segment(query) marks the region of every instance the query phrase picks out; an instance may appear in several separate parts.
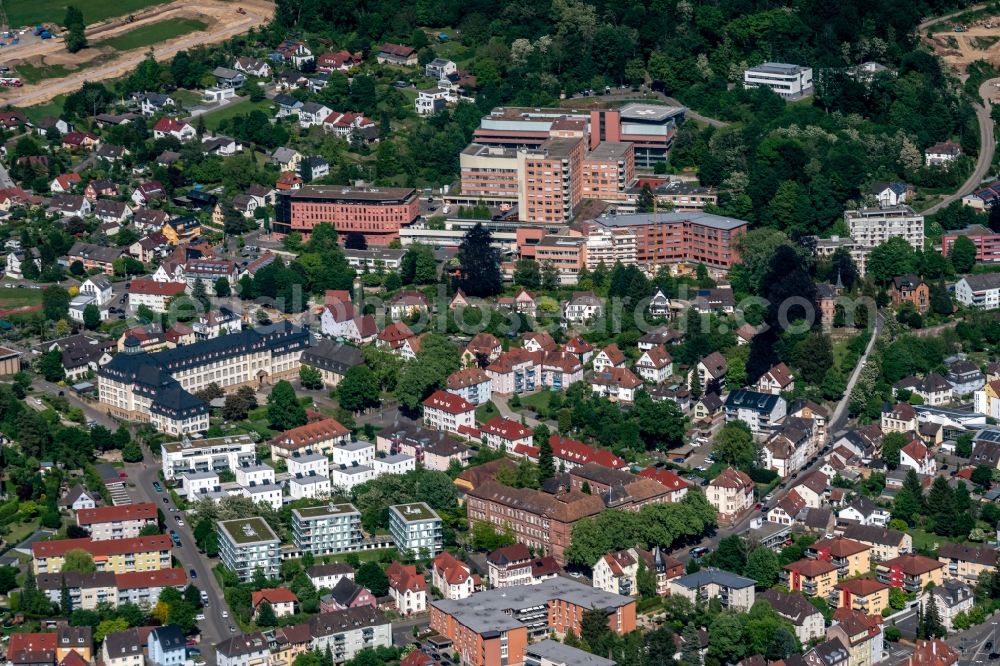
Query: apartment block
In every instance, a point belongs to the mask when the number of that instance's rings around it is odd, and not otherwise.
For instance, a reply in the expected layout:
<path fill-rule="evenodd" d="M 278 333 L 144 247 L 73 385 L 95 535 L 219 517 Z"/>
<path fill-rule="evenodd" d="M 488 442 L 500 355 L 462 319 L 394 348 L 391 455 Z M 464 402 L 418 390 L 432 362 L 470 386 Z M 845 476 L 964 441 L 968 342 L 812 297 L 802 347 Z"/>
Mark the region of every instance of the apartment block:
<path fill-rule="evenodd" d="M 320 223 L 330 223 L 342 237 L 354 232 L 363 234 L 369 246 L 386 246 L 399 237 L 399 230 L 415 221 L 419 214 L 419 201 L 416 191 L 411 188 L 353 188 L 345 186 L 308 185 L 297 189 L 279 193 L 276 208 L 276 219 L 273 226 L 275 233 L 282 234 L 297 232 L 307 237 L 313 228 Z"/>
<path fill-rule="evenodd" d="M 583 161 L 581 174 L 583 198 L 605 201 L 624 201 L 629 198 L 628 192 L 635 179 L 635 148 L 632 143 L 608 141 L 600 144 L 586 155 Z"/>
<path fill-rule="evenodd" d="M 142 529 L 148 525 L 154 525 L 158 524 L 157 507 L 152 503 L 138 503 L 129 505 L 96 507 L 92 509 L 82 509 L 76 512 L 76 521 L 78 526 L 88 530 L 93 541 L 132 538 L 138 537 Z"/>
<path fill-rule="evenodd" d="M 536 148 L 518 150 L 517 158 L 519 190 L 518 195 L 518 212 L 521 222 L 547 224 L 564 224 L 570 221 L 583 196 L 583 189 L 581 177 L 586 146 L 583 135 L 576 137 L 550 138 Z"/>
<path fill-rule="evenodd" d="M 118 573 L 137 571 L 156 571 L 171 567 L 171 539 L 165 535 L 156 535 L 132 538 L 97 541 L 87 538 L 67 539 L 36 542 L 32 544 L 32 569 L 34 574 L 53 573 L 61 572 L 66 552 L 73 550 L 81 550 L 91 555 L 98 571 Z"/>
<path fill-rule="evenodd" d="M 226 437 L 192 440 L 185 439 L 180 442 L 169 442 L 161 444 L 161 467 L 165 480 L 170 481 L 186 475 L 209 473 L 217 473 L 226 470 L 234 471 L 238 468 L 253 465 L 256 460 L 256 443 L 246 434 Z"/>
<path fill-rule="evenodd" d="M 890 586 L 875 579 L 866 577 L 864 578 L 854 578 L 841 581 L 835 586 L 835 590 L 830 599 L 831 605 L 837 608 L 844 607 L 874 615 L 878 615 L 889 606 L 889 598 Z"/>
<path fill-rule="evenodd" d="M 392 642 L 391 623 L 382 612 L 370 606 L 361 606 L 328 613 L 322 613 L 310 619 L 307 624 L 311 638 L 311 650 L 324 654 L 329 646 L 335 663 L 340 664 L 355 657 L 362 650 L 390 646 Z"/>
<path fill-rule="evenodd" d="M 714 598 L 718 598 L 724 608 L 740 612 L 748 611 L 754 604 L 754 589 L 755 581 L 720 569 L 708 568 L 694 573 L 672 579 L 667 583 L 671 594 L 679 594 L 694 603 L 700 600 L 705 603 Z"/>
<path fill-rule="evenodd" d="M 255 570 L 261 569 L 266 577 L 271 578 L 278 576 L 280 565 L 280 540 L 272 529 L 261 517 L 250 518 L 217 522 L 217 531 L 219 546 L 219 556 L 222 564 L 234 572 L 243 582 L 252 579 Z"/>
<path fill-rule="evenodd" d="M 976 262 L 993 263 L 1000 261 L 1000 234 L 980 225 L 973 225 L 964 229 L 952 231 L 947 231 L 942 235 L 941 246 L 942 255 L 949 256 L 955 242 L 959 236 L 964 236 L 973 242 L 977 249 Z"/>
<path fill-rule="evenodd" d="M 907 554 L 879 563 L 875 572 L 878 581 L 896 588 L 901 588 L 906 592 L 920 593 L 928 584 L 939 585 L 943 583 L 945 564 L 936 560 L 924 556 L 913 554 Z"/>
<path fill-rule="evenodd" d="M 854 244 L 862 248 L 873 248 L 896 236 L 902 238 L 916 250 L 922 250 L 924 242 L 924 217 L 908 206 L 903 205 L 885 208 L 865 208 L 845 211 L 844 218 L 849 230 L 850 236 Z"/>
<path fill-rule="evenodd" d="M 403 553 L 435 557 L 442 549 L 442 522 L 438 514 L 424 502 L 395 505 L 389 507 L 389 530 L 398 549 Z"/>
<path fill-rule="evenodd" d="M 489 146 L 473 143 L 465 148 L 460 155 L 461 192 L 463 196 L 479 198 L 488 205 L 500 205 L 517 203 L 519 189 L 518 172 L 518 158 L 516 149 L 500 146 Z"/>
<path fill-rule="evenodd" d="M 358 550 L 363 538 L 360 512 L 351 504 L 330 504 L 323 506 L 292 509 L 293 539 L 296 547 L 304 553 L 309 552 L 315 555 L 324 555 Z"/>
<path fill-rule="evenodd" d="M 330 457 L 334 456 L 335 448 L 350 443 L 350 431 L 336 420 L 331 417 L 303 425 L 284 432 L 272 439 L 270 443 L 271 455 L 272 460 L 276 461 L 282 458 L 288 459 L 297 454 L 301 455 L 318 454 Z M 333 460 L 335 464 L 339 464 L 337 460 Z"/>

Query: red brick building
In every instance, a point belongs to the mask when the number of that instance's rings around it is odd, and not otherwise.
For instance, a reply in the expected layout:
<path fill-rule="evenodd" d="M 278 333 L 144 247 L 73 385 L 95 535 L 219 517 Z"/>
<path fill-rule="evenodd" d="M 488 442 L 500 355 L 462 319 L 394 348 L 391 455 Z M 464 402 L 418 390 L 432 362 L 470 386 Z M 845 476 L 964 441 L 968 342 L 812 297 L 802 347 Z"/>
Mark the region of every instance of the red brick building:
<path fill-rule="evenodd" d="M 411 188 L 383 188 L 357 189 L 344 186 L 330 186 L 314 185 L 279 193 L 274 228 L 275 233 L 282 234 L 297 232 L 307 236 L 316 225 L 329 222 L 343 238 L 351 232 L 363 233 L 369 245 L 386 245 L 399 237 L 399 229 L 412 223 L 419 215 L 419 201 L 415 190 Z"/>

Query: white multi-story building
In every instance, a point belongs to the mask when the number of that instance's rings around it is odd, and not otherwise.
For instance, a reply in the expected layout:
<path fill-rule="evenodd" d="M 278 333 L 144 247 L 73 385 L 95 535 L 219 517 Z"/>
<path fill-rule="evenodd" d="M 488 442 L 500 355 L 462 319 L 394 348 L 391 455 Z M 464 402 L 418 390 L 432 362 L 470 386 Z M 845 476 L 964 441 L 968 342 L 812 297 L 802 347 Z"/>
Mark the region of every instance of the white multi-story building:
<path fill-rule="evenodd" d="M 366 464 L 354 464 L 337 466 L 330 468 L 330 475 L 331 489 L 340 492 L 347 492 L 359 485 L 373 479 L 377 476 L 372 465 Z"/>
<path fill-rule="evenodd" d="M 725 416 L 727 423 L 738 420 L 745 423 L 756 436 L 765 435 L 771 431 L 779 420 L 785 417 L 787 412 L 787 402 L 779 396 L 741 389 L 729 393 L 725 402 Z"/>
<path fill-rule="evenodd" d="M 315 453 L 313 454 L 296 455 L 286 459 L 287 469 L 288 474 L 293 477 L 314 474 L 325 476 L 329 476 L 329 459 L 323 454 Z"/>
<path fill-rule="evenodd" d="M 338 584 L 341 579 L 346 577 L 350 580 L 354 581 L 354 572 L 351 566 L 345 563 L 335 562 L 336 563 L 315 565 L 306 569 L 306 573 L 316 590 L 320 590 L 324 588 L 331 590 Z M 360 523 L 359 521 L 358 533 L 360 539 Z M 360 514 L 357 519 L 360 521 Z M 293 511 L 293 521 L 294 519 L 294 509 Z"/>
<path fill-rule="evenodd" d="M 279 483 L 271 483 L 252 483 L 246 486 L 239 486 L 227 492 L 233 495 L 240 495 L 249 498 L 255 503 L 263 503 L 278 511 L 282 507 L 283 501 L 283 496 L 282 487 Z"/>
<path fill-rule="evenodd" d="M 247 487 L 256 485 L 271 484 L 275 483 L 275 473 L 274 468 L 263 464 L 255 464 L 235 468 L 235 474 L 236 482 L 241 486 Z"/>
<path fill-rule="evenodd" d="M 322 506 L 292 509 L 293 539 L 296 547 L 304 553 L 309 551 L 314 555 L 324 555 L 358 550 L 363 538 L 360 512 L 351 504 L 330 504 Z M 327 581 L 333 584 L 325 586 L 332 588 L 338 581 Z"/>
<path fill-rule="evenodd" d="M 410 504 L 394 505 L 389 507 L 389 528 L 397 548 L 404 553 L 434 557 L 439 553 L 442 547 L 442 522 L 438 514 L 424 502 Z"/>
<path fill-rule="evenodd" d="M 289 494 L 292 499 L 319 498 L 328 497 L 331 493 L 331 481 L 328 474 L 318 474 L 314 472 L 309 474 L 293 476 L 289 479 L 288 484 Z"/>
<path fill-rule="evenodd" d="M 116 355 L 98 374 L 98 390 L 102 410 L 117 418 L 132 422 L 149 422 L 158 430 L 172 434 L 194 433 L 208 429 L 208 405 L 193 394 L 214 384 L 231 391 L 243 385 L 263 386 L 279 379 L 298 375 L 300 354 L 311 344 L 308 331 L 283 322 L 273 326 L 245 331 L 154 353 L 143 352 L 127 339 L 125 351 Z"/>
<path fill-rule="evenodd" d="M 219 556 L 222 564 L 234 572 L 243 581 L 251 580 L 255 570 L 260 569 L 267 578 L 274 578 L 279 575 L 280 563 L 280 540 L 265 520 L 259 517 L 217 522 L 217 531 L 219 547 Z"/>
<path fill-rule="evenodd" d="M 813 90 L 813 72 L 811 68 L 793 64 L 768 62 L 744 71 L 744 88 L 768 87 L 780 96 L 788 100 L 797 100 L 812 94 Z"/>
<path fill-rule="evenodd" d="M 977 275 L 969 275 L 962 278 L 955 284 L 955 299 L 960 303 L 968 307 L 990 310 L 1000 308 L 1000 274 L 994 273 L 986 273 Z"/>
<path fill-rule="evenodd" d="M 188 501 L 195 501 L 204 494 L 217 491 L 220 487 L 220 481 L 217 472 L 206 471 L 204 472 L 189 472 L 178 475 L 182 482 L 182 489 Z"/>
<path fill-rule="evenodd" d="M 371 443 L 362 441 L 346 441 L 331 448 L 327 454 L 331 459 L 331 469 L 341 466 L 353 466 L 364 465 L 371 466 L 375 458 L 375 445 Z"/>
<path fill-rule="evenodd" d="M 373 470 L 377 476 L 381 476 L 385 474 L 402 474 L 412 470 L 416 469 L 416 458 L 412 456 L 399 453 L 373 459 Z"/>
<path fill-rule="evenodd" d="M 907 205 L 883 208 L 865 208 L 845 211 L 844 218 L 849 230 L 850 237 L 855 245 L 862 248 L 873 248 L 895 237 L 901 237 L 916 250 L 922 250 L 924 243 L 924 217 Z"/>
<path fill-rule="evenodd" d="M 186 439 L 180 442 L 170 442 L 161 444 L 161 463 L 164 480 L 171 481 L 186 474 L 232 470 L 252 465 L 256 462 L 256 443 L 247 435 L 232 436 L 191 441 Z"/>

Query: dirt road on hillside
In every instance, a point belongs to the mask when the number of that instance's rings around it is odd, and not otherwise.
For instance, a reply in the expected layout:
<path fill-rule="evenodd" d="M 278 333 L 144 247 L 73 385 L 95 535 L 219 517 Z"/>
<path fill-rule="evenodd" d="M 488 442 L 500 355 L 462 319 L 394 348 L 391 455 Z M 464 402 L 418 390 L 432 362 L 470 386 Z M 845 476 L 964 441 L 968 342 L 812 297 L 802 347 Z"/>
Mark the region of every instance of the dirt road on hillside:
<path fill-rule="evenodd" d="M 274 6 L 270 0 L 180 0 L 172 3 L 155 7 L 135 15 L 134 23 L 125 23 L 121 17 L 90 26 L 86 29 L 90 43 L 125 34 L 137 28 L 176 18 L 191 18 L 206 22 L 206 30 L 189 33 L 154 46 L 153 50 L 157 61 L 169 60 L 179 51 L 222 41 L 269 22 L 273 16 Z M 86 81 L 101 81 L 127 75 L 145 56 L 148 46 L 117 54 L 112 60 L 80 69 L 64 77 L 45 79 L 35 84 L 0 91 L 0 105 L 23 107 L 45 103 L 57 96 L 74 92 Z M 24 60 L 34 63 L 70 65 L 108 56 L 104 49 L 86 49 L 77 54 L 67 54 L 62 40 L 46 40 L 9 53 L 12 64 Z M 240 6 L 246 11 L 242 14 L 236 11 Z"/>

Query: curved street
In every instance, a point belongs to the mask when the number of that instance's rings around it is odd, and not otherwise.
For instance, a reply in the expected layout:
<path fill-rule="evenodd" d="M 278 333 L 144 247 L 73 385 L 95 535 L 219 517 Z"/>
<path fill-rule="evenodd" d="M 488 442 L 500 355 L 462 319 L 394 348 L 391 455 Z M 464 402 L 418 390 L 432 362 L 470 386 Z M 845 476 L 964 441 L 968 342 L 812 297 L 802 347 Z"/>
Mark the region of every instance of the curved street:
<path fill-rule="evenodd" d="M 980 133 L 980 148 L 975 167 L 972 173 L 957 191 L 947 196 L 939 203 L 923 211 L 924 216 L 932 214 L 975 190 L 982 182 L 988 173 L 993 161 L 996 145 L 994 122 L 991 115 L 992 105 L 990 99 L 993 92 L 1000 92 L 1000 78 L 994 78 L 983 82 L 978 90 L 983 103 L 973 105 L 978 121 Z"/>

